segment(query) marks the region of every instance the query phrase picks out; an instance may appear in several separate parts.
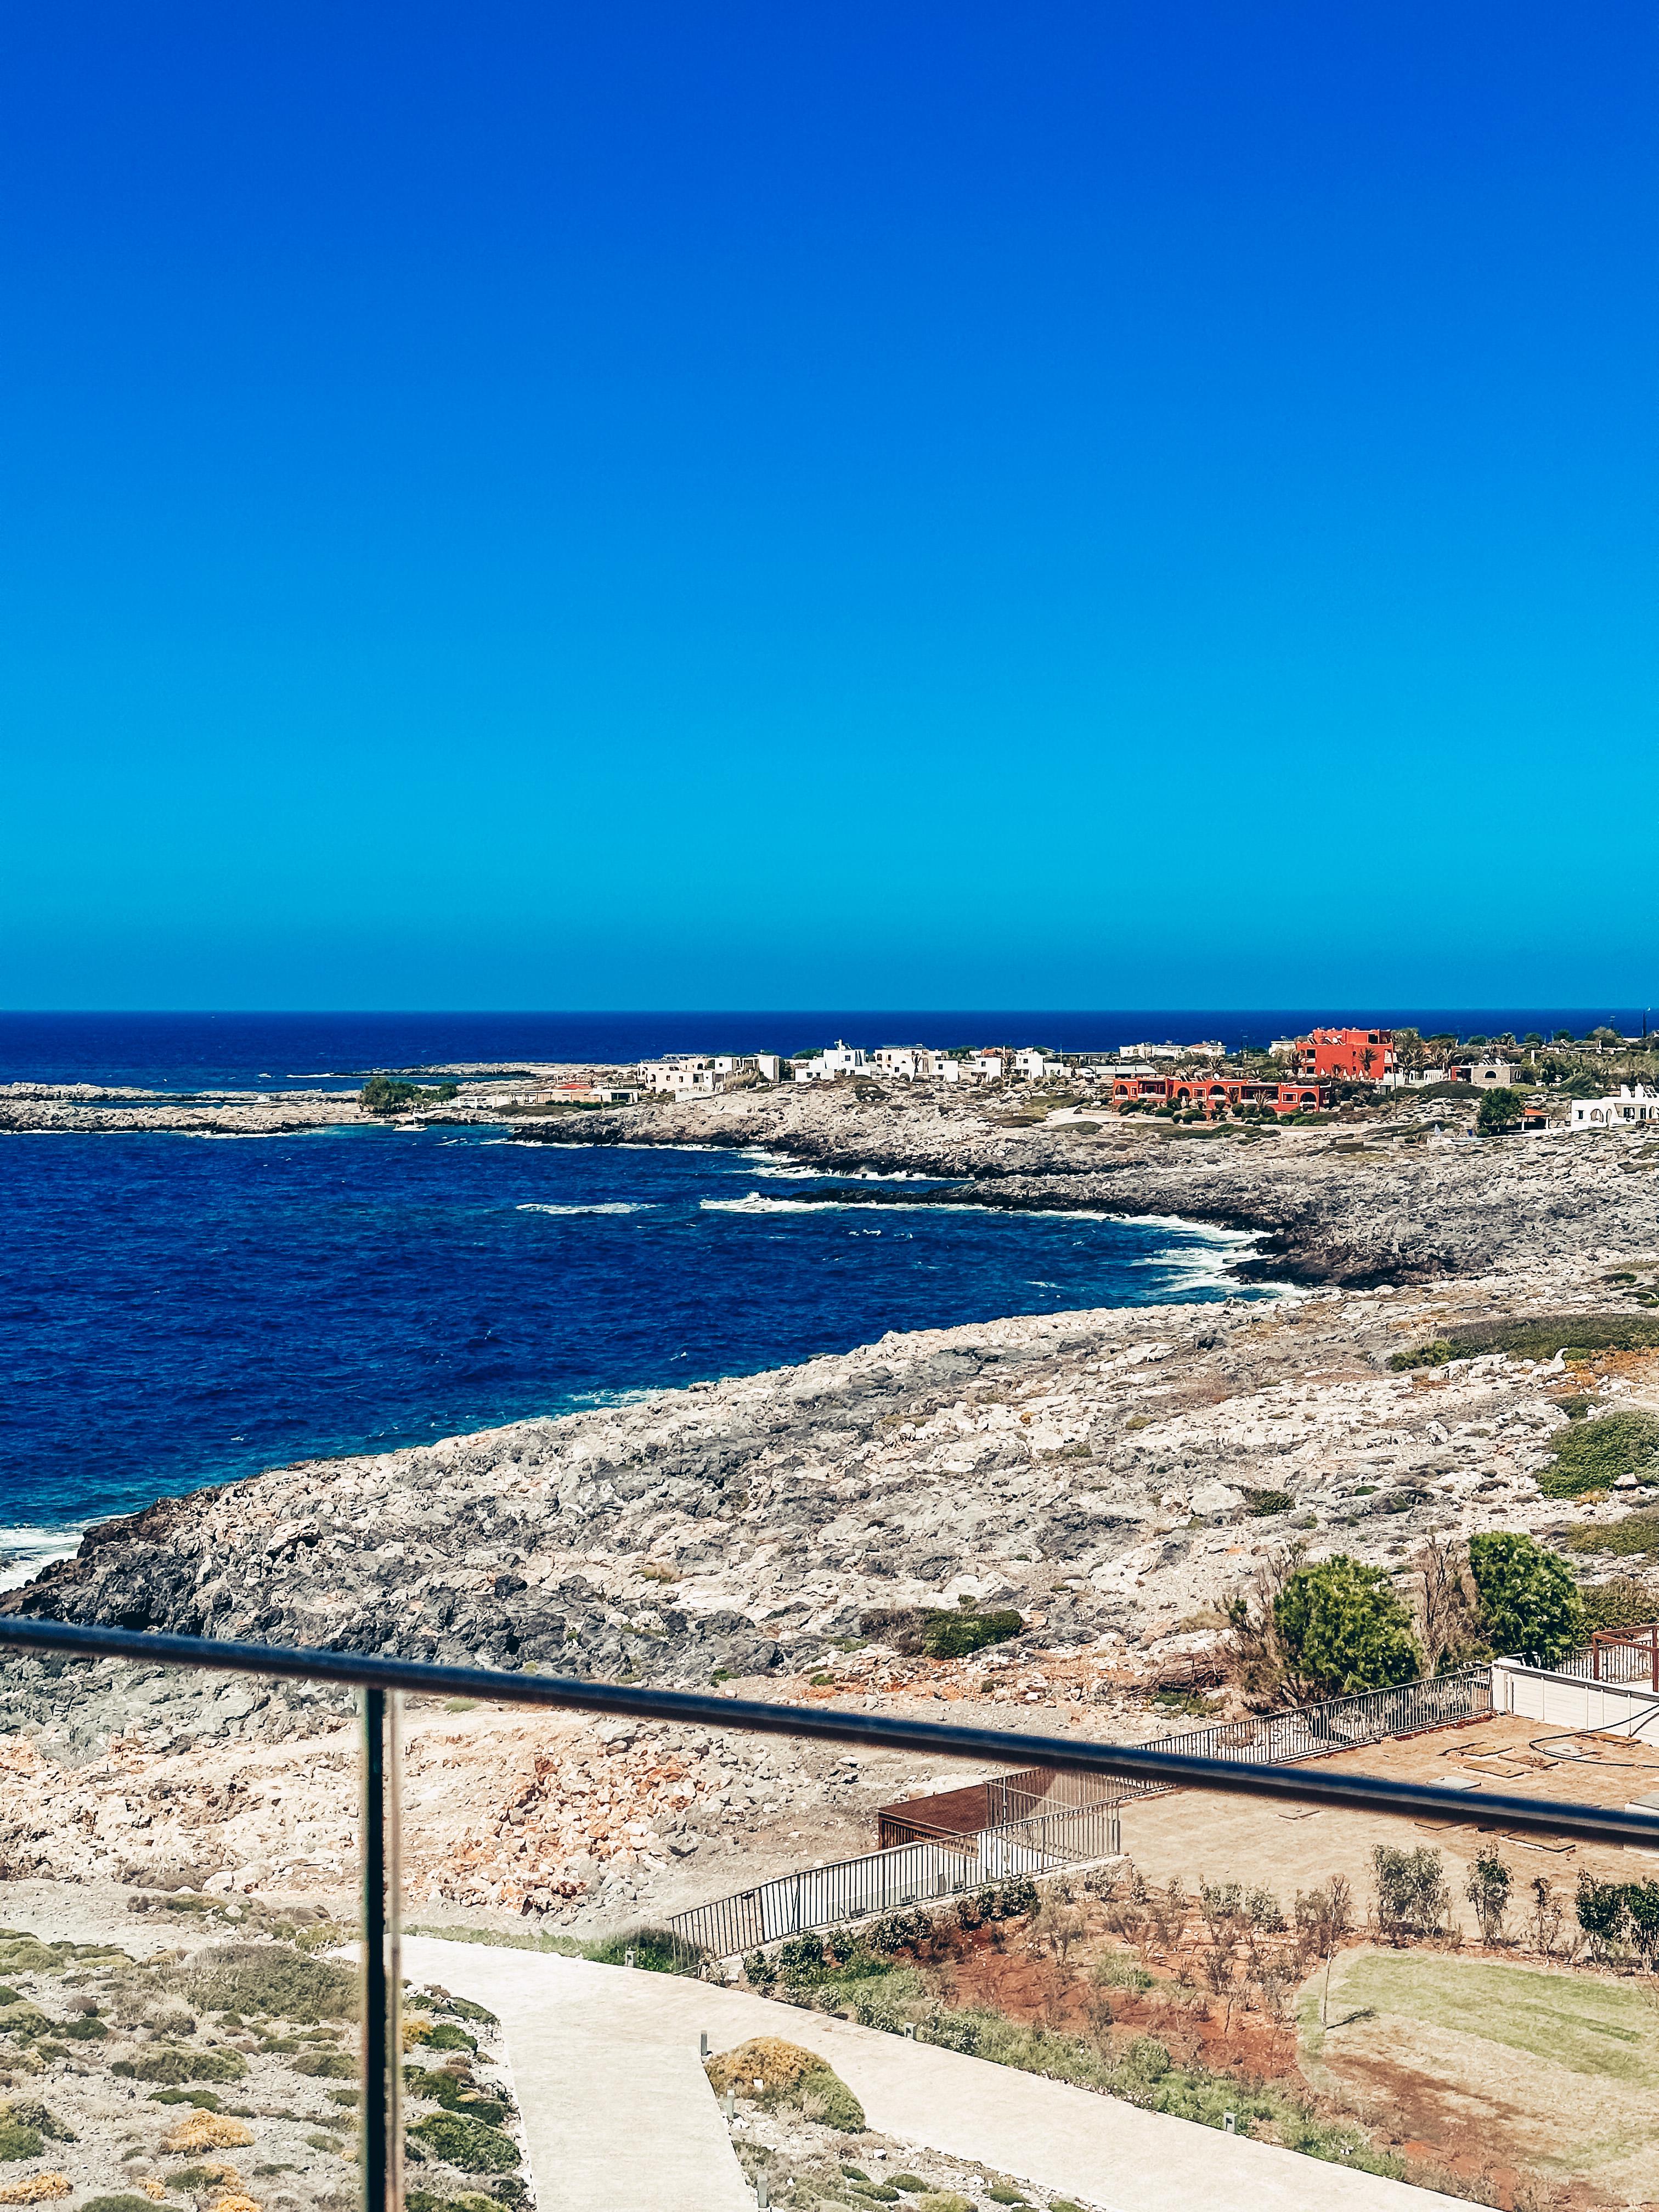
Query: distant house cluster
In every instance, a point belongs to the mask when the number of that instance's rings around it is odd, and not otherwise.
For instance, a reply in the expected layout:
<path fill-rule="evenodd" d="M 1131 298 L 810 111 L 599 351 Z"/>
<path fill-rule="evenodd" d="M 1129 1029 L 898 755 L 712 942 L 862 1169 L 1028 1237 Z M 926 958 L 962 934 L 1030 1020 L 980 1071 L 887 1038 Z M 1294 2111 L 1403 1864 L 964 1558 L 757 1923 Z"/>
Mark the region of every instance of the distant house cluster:
<path fill-rule="evenodd" d="M 1092 1051 L 1065 1052 L 1036 1045 L 944 1048 L 919 1042 L 867 1047 L 837 1039 L 833 1044 L 795 1054 L 676 1054 L 640 1063 L 635 1073 L 639 1092 L 648 1095 L 694 1098 L 778 1083 L 817 1084 L 868 1080 L 961 1087 L 1064 1085 L 1096 1091 L 1121 1110 L 1148 1106 L 1218 1114 L 1250 1107 L 1282 1115 L 1316 1109 L 1329 1103 L 1328 1087 L 1317 1080 L 1226 1076 L 1205 1071 L 1226 1060 L 1226 1046 L 1218 1039 L 1191 1042 L 1139 1041 Z"/>
<path fill-rule="evenodd" d="M 1490 1091 L 1526 1081 L 1519 1062 L 1501 1055 L 1446 1051 L 1430 1066 L 1431 1050 L 1413 1031 L 1358 1026 L 1313 1028 L 1307 1035 L 1273 1039 L 1267 1054 L 1278 1066 L 1228 1064 L 1228 1049 L 1221 1040 L 1137 1040 L 1094 1050 L 1063 1051 L 1035 1044 L 943 1048 L 920 1042 L 866 1047 L 844 1041 L 797 1053 L 675 1054 L 639 1063 L 630 1088 L 560 1085 L 561 1092 L 615 1103 L 644 1095 L 696 1098 L 763 1085 L 874 1082 L 985 1088 L 1061 1088 L 1073 1097 L 1090 1094 L 1118 1112 L 1195 1115 L 1288 1116 L 1326 1109 L 1361 1085 L 1382 1091 L 1410 1091 L 1451 1083 Z M 1618 1097 L 1572 1101 L 1570 1127 L 1579 1131 L 1659 1121 L 1659 1091 L 1622 1085 Z M 1542 1109 L 1524 1111 L 1523 1127 L 1543 1127 Z"/>

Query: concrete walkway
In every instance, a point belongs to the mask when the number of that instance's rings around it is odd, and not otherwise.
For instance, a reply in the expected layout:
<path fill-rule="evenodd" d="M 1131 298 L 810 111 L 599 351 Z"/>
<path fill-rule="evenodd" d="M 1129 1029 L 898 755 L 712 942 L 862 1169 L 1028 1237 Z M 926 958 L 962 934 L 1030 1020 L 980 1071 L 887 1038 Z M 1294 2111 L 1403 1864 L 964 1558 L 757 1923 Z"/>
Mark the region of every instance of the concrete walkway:
<path fill-rule="evenodd" d="M 702 2032 L 718 2052 L 757 2034 L 775 2035 L 818 2051 L 861 2100 L 872 2130 L 996 2169 L 1055 2193 L 1073 2193 L 1123 2212 L 1301 2212 L 1315 2203 L 1325 2212 L 1454 2212 L 1457 2201 L 1136 2107 L 1070 2086 L 724 1988 L 543 1954 L 405 1938 L 405 1972 L 489 2005 L 502 2020 L 523 2109 L 539 2203 L 544 2212 L 744 2212 L 752 2205 L 697 2055 Z"/>
<path fill-rule="evenodd" d="M 657 2001 L 664 1989 L 701 1997 L 702 1986 L 678 1979 L 527 1952 L 404 1937 L 404 1972 L 488 2006 L 501 2021 L 523 2118 L 539 2212 L 754 2212 L 755 2193 L 746 2185 L 698 2053 L 703 2021 L 696 2004 L 665 2007 Z"/>

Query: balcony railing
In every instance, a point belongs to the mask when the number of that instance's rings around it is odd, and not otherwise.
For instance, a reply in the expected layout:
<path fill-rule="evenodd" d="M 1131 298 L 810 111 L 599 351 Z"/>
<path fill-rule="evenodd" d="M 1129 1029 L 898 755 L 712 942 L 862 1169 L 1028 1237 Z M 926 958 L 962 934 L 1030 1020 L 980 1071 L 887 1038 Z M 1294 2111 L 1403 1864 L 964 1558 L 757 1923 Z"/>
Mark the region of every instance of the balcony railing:
<path fill-rule="evenodd" d="M 1460 1824 L 1470 1816 L 1468 1796 L 1446 1787 L 1273 1761 L 1308 1757 L 1295 1735 L 1238 1739 L 1218 1729 L 1205 1750 L 1100 1743 L 687 1692 L 427 1664 L 331 1650 L 255 1645 L 0 1616 L 0 1646 L 46 1661 L 112 1660 L 337 1686 L 358 1692 L 362 1713 L 360 1855 L 362 1869 L 362 2082 L 361 2164 L 365 2212 L 400 2212 L 398 1705 L 402 1695 L 468 1699 L 917 1753 L 1115 1784 L 1114 1796 L 1175 1787 Z M 1483 1790 L 1480 1814 L 1505 1830 L 1617 1846 L 1659 1850 L 1659 1816 Z M 711 1952 L 768 1939 L 799 1920 L 799 1875 L 762 1886 L 752 1894 L 776 1893 L 744 1929 L 723 1931 L 708 1943 Z M 1036 1818 L 1000 1829 L 1012 1856 L 1076 1857 L 1078 1842 Z M 1048 1793 L 1048 1812 L 1064 1825 L 1066 1790 Z M 1434 1704 L 1435 1716 L 1447 1717 L 1465 1688 Z M 948 1843 L 921 1847 L 961 1862 L 963 1850 Z M 915 1896 L 928 1895 L 927 1869 L 917 1864 Z M 1267 1760 L 1240 1755 L 1257 1747 L 1269 1751 Z M 1339 1748 L 1322 1727 L 1321 1748 Z"/>

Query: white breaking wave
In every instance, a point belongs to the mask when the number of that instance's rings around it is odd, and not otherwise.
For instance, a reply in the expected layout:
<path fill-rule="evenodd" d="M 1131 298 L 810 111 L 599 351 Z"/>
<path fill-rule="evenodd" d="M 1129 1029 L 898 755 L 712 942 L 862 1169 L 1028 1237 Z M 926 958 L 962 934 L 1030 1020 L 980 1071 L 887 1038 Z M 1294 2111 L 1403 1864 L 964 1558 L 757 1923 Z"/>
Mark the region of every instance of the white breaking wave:
<path fill-rule="evenodd" d="M 568 1203 L 566 1204 L 527 1202 L 520 1204 L 515 1210 L 558 1216 L 603 1215 L 607 1216 L 629 1215 L 655 1208 L 647 1202 L 624 1202 Z"/>
<path fill-rule="evenodd" d="M 72 1554 L 77 1550 L 81 1535 L 91 1523 L 90 1520 L 58 1526 L 18 1526 L 0 1528 L 0 1590 L 19 1587 L 50 1562 Z"/>
<path fill-rule="evenodd" d="M 876 1211 L 886 1215 L 910 1212 L 932 1215 L 945 1213 L 976 1213 L 1001 1216 L 1013 1219 L 1037 1218 L 1079 1221 L 1107 1221 L 1121 1218 L 1106 1213 L 1078 1212 L 1067 1209 L 1004 1208 L 964 1202 L 887 1201 L 862 1199 L 851 1194 L 813 1200 L 792 1200 L 752 1192 L 738 1200 L 702 1199 L 699 1202 L 702 1210 L 733 1212 L 746 1214 L 773 1213 L 821 1213 L 849 1210 Z"/>

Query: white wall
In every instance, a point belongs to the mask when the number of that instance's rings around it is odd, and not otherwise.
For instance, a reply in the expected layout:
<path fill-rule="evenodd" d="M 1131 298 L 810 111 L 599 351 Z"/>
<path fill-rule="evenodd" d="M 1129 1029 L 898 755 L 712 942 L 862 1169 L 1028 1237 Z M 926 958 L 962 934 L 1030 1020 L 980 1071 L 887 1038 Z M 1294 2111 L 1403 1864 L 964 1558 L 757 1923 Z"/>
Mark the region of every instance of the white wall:
<path fill-rule="evenodd" d="M 1613 1685 L 1528 1667 L 1517 1661 L 1506 1659 L 1493 1662 L 1493 1712 L 1526 1716 L 1562 1730 L 1591 1729 L 1630 1735 L 1644 1742 L 1659 1746 L 1659 1698 L 1647 1685 Z"/>

